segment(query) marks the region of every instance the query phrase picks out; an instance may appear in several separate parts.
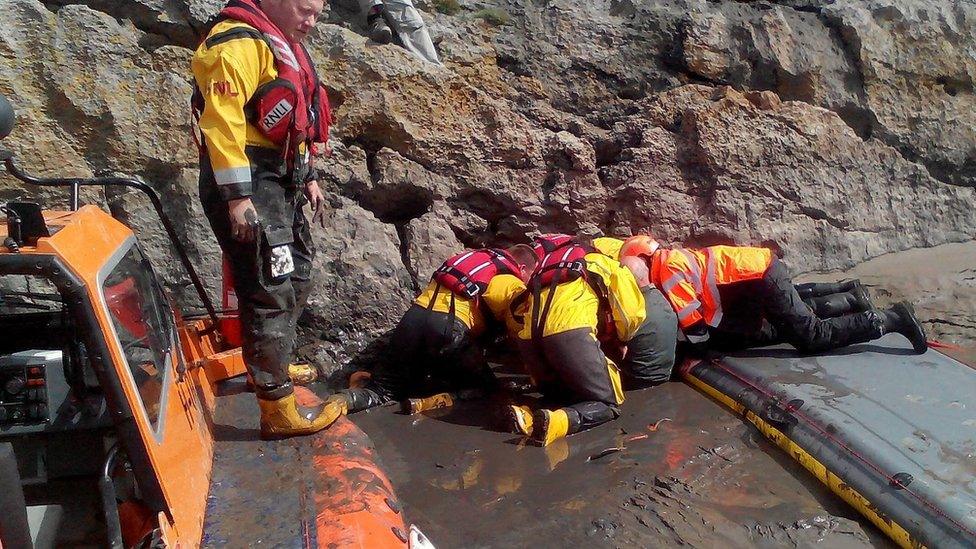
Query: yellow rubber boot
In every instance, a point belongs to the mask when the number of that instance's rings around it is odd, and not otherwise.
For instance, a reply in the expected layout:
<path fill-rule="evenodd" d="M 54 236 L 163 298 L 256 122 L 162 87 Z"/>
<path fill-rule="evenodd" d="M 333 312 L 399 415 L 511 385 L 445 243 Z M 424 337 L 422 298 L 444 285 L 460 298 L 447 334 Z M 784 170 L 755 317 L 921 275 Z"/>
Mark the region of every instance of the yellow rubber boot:
<path fill-rule="evenodd" d="M 260 425 L 261 429 L 261 438 L 265 440 L 271 440 L 311 434 L 326 428 L 336 421 L 342 414 L 342 405 L 337 399 L 331 399 L 318 406 L 309 408 L 296 405 L 295 395 L 292 393 L 275 400 L 258 399 L 261 415 Z"/>
<path fill-rule="evenodd" d="M 291 381 L 295 385 L 299 385 L 303 386 L 316 381 L 318 377 L 318 373 L 316 369 L 307 363 L 294 363 L 288 365 L 288 375 Z M 254 382 L 252 377 L 249 372 L 246 376 L 246 387 L 249 392 L 255 392 L 255 387 Z"/>
<path fill-rule="evenodd" d="M 522 405 L 507 405 L 509 427 L 514 432 L 526 436 L 532 435 L 533 421 L 532 409 L 527 406 Z"/>
<path fill-rule="evenodd" d="M 288 375 L 294 385 L 306 385 L 317 380 L 318 374 L 317 370 L 308 363 L 293 363 L 288 365 Z"/>
<path fill-rule="evenodd" d="M 401 403 L 401 408 L 403 413 L 411 415 L 417 414 L 425 411 L 453 406 L 454 400 L 450 393 L 440 393 L 426 398 L 409 399 Z"/>
<path fill-rule="evenodd" d="M 325 402 L 327 406 L 331 404 L 339 408 L 340 415 L 344 416 L 348 415 L 350 403 L 347 395 L 341 393 L 337 393 L 328 397 Z"/>
<path fill-rule="evenodd" d="M 537 442 L 543 446 L 547 446 L 553 442 L 566 436 L 569 434 L 569 418 L 567 413 L 562 409 L 552 411 L 543 409 L 535 412 L 533 420 L 534 425 L 533 427 L 532 438 Z"/>

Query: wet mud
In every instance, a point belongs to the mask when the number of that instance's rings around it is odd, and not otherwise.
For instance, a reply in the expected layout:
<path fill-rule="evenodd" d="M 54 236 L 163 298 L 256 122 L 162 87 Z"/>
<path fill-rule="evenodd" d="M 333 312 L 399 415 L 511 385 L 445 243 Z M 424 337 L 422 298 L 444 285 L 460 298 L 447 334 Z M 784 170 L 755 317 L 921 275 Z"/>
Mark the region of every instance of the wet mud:
<path fill-rule="evenodd" d="M 465 401 L 451 408 L 414 416 L 399 415 L 396 407 L 384 407 L 350 417 L 372 438 L 409 520 L 415 523 L 440 547 L 570 546 L 644 547 L 657 545 L 791 547 L 889 547 L 889 540 L 749 426 L 720 405 L 678 381 L 628 394 L 620 419 L 543 448 L 524 443 L 519 436 L 498 431 L 495 411 L 500 403 Z"/>
<path fill-rule="evenodd" d="M 419 525 L 438 547 L 572 546 L 641 547 L 684 545 L 695 547 L 894 547 L 888 538 L 747 424 L 714 401 L 678 381 L 628 394 L 619 419 L 546 448 L 526 445 L 514 435 L 485 428 L 499 403 L 461 402 L 451 409 L 411 417 L 399 414 L 393 406 L 354 415 L 351 419 L 371 437 L 405 508 L 407 519 Z M 878 306 L 911 299 L 930 337 L 949 344 L 940 350 L 976 368 L 976 241 L 885 255 L 846 272 L 802 276 L 797 281 L 831 281 L 858 276 L 869 287 Z M 666 418 L 655 431 L 647 428 Z"/>

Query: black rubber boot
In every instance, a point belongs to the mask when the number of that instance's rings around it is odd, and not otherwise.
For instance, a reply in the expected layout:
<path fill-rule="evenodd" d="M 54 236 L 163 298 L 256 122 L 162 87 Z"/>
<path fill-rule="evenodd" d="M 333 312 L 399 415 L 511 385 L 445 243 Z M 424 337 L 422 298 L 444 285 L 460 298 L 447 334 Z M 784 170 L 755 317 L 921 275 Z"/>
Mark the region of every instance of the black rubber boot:
<path fill-rule="evenodd" d="M 357 389 L 348 389 L 339 392 L 335 395 L 340 396 L 346 400 L 347 413 L 352 413 L 382 405 L 391 400 L 387 398 L 384 398 L 378 393 L 370 389 L 362 388 Z"/>
<path fill-rule="evenodd" d="M 887 333 L 898 333 L 906 337 L 912 344 L 915 351 L 920 354 L 925 352 L 928 348 L 927 339 L 923 328 L 916 316 L 912 305 L 907 302 L 898 302 L 889 309 L 882 311 L 884 318 L 884 331 Z"/>
<path fill-rule="evenodd" d="M 861 312 L 874 309 L 874 304 L 866 287 L 861 284 L 859 280 L 855 280 L 852 289 L 847 293 L 850 295 L 853 302 L 854 312 Z"/>
<path fill-rule="evenodd" d="M 838 317 L 855 312 L 850 298 L 850 294 L 846 293 L 817 297 L 807 298 L 803 300 L 813 311 L 816 316 L 821 319 Z"/>
<path fill-rule="evenodd" d="M 389 44 L 392 40 L 392 32 L 385 19 L 383 6 L 376 6 L 370 10 L 370 12 L 367 17 L 367 30 L 369 38 L 373 41 L 380 44 Z"/>

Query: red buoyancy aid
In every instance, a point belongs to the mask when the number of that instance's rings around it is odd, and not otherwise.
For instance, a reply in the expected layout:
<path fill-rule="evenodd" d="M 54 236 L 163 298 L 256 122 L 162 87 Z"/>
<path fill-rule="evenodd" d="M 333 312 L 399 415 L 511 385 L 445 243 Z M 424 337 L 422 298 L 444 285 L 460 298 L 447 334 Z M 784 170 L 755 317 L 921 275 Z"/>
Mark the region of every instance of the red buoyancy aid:
<path fill-rule="evenodd" d="M 608 291 L 598 276 L 588 276 L 585 256 L 595 250 L 580 244 L 574 236 L 563 234 L 542 234 L 533 240 L 533 249 L 538 259 L 538 263 L 530 278 L 527 291 L 523 296 L 530 292 L 535 300 L 532 309 L 533 340 L 538 343 L 541 339 L 554 294 L 549 293 L 545 303 L 540 305 L 541 289 L 583 278 L 597 295 L 599 302 L 599 307 L 597 323 L 598 339 L 610 338 L 613 332 L 613 323 L 608 300 Z M 518 303 L 513 302 L 513 312 L 523 299 L 517 299 Z"/>
<path fill-rule="evenodd" d="M 245 28 L 229 30 L 227 40 L 244 34 L 265 41 L 274 55 L 277 78 L 260 86 L 246 105 L 245 112 L 249 122 L 259 129 L 269 140 L 283 148 L 283 152 L 296 151 L 299 143 L 305 143 L 309 152 L 314 154 L 314 143 L 327 143 L 332 118 L 327 93 L 316 72 L 308 52 L 301 43 L 291 43 L 253 0 L 230 0 L 218 15 L 217 22 L 228 19 L 242 22 L 257 30 L 256 34 Z M 203 111 L 202 98 L 197 91 L 194 95 L 194 108 L 198 113 Z M 219 43 L 220 35 L 207 38 L 208 45 Z"/>
<path fill-rule="evenodd" d="M 577 242 L 575 238 L 569 235 L 561 234 L 545 234 L 535 238 L 533 242 L 533 250 L 537 256 L 538 262 L 532 275 L 530 285 L 545 286 L 571 281 L 586 276 L 586 264 L 584 258 L 589 251 Z"/>
<path fill-rule="evenodd" d="M 521 268 L 513 257 L 503 250 L 489 248 L 463 252 L 450 258 L 435 271 L 432 277 L 433 281 L 446 288 L 455 294 L 474 299 L 485 291 L 491 279 L 498 274 L 511 274 L 517 276 Z"/>

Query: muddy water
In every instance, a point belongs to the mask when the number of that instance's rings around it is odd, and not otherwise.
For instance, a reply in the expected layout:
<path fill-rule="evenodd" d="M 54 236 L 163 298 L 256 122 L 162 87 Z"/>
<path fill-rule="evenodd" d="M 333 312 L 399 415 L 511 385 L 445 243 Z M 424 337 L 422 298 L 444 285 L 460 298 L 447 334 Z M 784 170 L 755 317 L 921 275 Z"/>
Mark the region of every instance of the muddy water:
<path fill-rule="evenodd" d="M 638 547 L 683 544 L 704 548 L 722 545 L 772 547 L 793 546 L 846 547 L 889 546 L 881 534 L 743 422 L 717 404 L 679 382 L 629 393 L 621 419 L 544 448 L 523 444 L 519 437 L 487 428 L 497 404 L 464 401 L 453 409 L 406 417 L 391 406 L 352 416 L 354 421 L 372 438 L 408 515 L 440 547 L 568 546 L 573 545 Z"/>
<path fill-rule="evenodd" d="M 483 428 L 494 407 L 483 403 L 463 402 L 451 410 L 408 418 L 387 407 L 352 417 L 373 440 L 411 519 L 440 547 L 581 546 L 641 547 L 682 544 L 697 547 L 847 547 L 892 546 L 888 539 L 749 426 L 722 407 L 681 383 L 669 384 L 628 394 L 621 419 L 546 448 L 522 445 L 516 436 Z M 976 368 L 976 241 L 881 256 L 844 273 L 809 275 L 799 279 L 829 281 L 858 276 L 869 286 L 879 307 L 904 298 L 913 301 L 930 337 L 961 347 L 943 350 Z M 668 417 L 653 433 L 647 426 Z M 592 460 L 609 448 L 623 448 Z"/>

